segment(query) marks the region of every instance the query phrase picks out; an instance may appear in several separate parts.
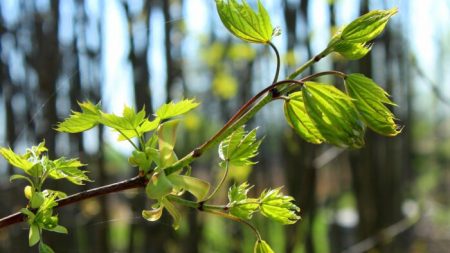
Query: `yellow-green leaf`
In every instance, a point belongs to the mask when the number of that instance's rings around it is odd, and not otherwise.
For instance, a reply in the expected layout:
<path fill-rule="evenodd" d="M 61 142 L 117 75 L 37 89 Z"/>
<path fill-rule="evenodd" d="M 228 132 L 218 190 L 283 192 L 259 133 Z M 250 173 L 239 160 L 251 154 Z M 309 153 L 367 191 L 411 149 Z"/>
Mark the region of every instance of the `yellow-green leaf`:
<path fill-rule="evenodd" d="M 170 165 L 175 162 L 177 158 L 174 152 L 174 148 L 176 141 L 176 133 L 177 127 L 179 123 L 179 120 L 171 120 L 160 125 L 157 131 L 158 137 L 158 142 L 160 154 L 160 159 L 161 167 L 166 167 Z"/>
<path fill-rule="evenodd" d="M 100 117 L 100 104 L 95 105 L 89 101 L 86 102 L 78 103 L 82 111 L 78 112 L 73 111 L 71 116 L 58 124 L 56 128 L 57 131 L 71 133 L 77 133 L 85 131 L 90 129 L 98 125 Z"/>
<path fill-rule="evenodd" d="M 157 109 L 156 115 L 162 120 L 167 119 L 181 115 L 186 113 L 195 108 L 200 104 L 195 101 L 195 99 L 185 99 L 176 103 L 174 102 L 173 101 L 167 104 L 162 105 L 161 107 Z"/>
<path fill-rule="evenodd" d="M 147 184 L 146 187 L 146 194 L 148 198 L 152 199 L 159 200 L 163 198 L 167 195 L 171 193 L 173 189 L 173 185 L 172 183 L 165 174 L 164 172 L 159 172 L 161 173 L 155 173 Z"/>
<path fill-rule="evenodd" d="M 285 102 L 284 107 L 284 111 L 286 119 L 289 124 L 302 138 L 311 143 L 318 144 L 322 143 L 325 140 L 311 119 L 308 115 L 304 104 L 302 92 L 295 92 L 289 95 L 290 99 Z"/>
<path fill-rule="evenodd" d="M 285 225 L 289 224 L 293 224 L 297 222 L 300 218 L 299 214 L 300 208 L 293 203 L 294 199 L 293 197 L 284 195 L 280 192 L 281 188 L 276 189 L 268 190 L 263 191 L 259 199 L 260 204 L 261 214 L 273 220 Z"/>
<path fill-rule="evenodd" d="M 342 39 L 348 42 L 367 42 L 372 40 L 380 34 L 384 29 L 390 18 L 398 12 L 398 8 L 393 8 L 388 10 L 377 10 L 371 11 L 363 15 L 356 19 L 345 27 L 342 31 L 341 38 Z"/>
<path fill-rule="evenodd" d="M 9 163 L 15 167 L 19 168 L 23 170 L 28 173 L 29 169 L 30 170 L 33 165 L 33 163 L 27 160 L 24 156 L 17 154 L 10 148 L 0 148 L 0 153 L 7 161 Z"/>
<path fill-rule="evenodd" d="M 39 225 L 33 224 L 30 225 L 29 234 L 29 245 L 30 247 L 34 245 L 39 242 L 40 238 L 40 230 L 38 226 Z"/>
<path fill-rule="evenodd" d="M 395 122 L 393 113 L 385 105 L 395 105 L 388 97 L 387 93 L 371 79 L 361 74 L 349 74 L 345 80 L 345 84 L 349 95 L 354 99 L 353 102 L 366 125 L 374 131 L 382 135 L 390 136 L 394 136 L 400 133 L 399 127 Z"/>
<path fill-rule="evenodd" d="M 170 201 L 165 198 L 164 197 L 161 201 L 161 203 L 166 209 L 172 217 L 173 218 L 173 222 L 172 226 L 176 231 L 179 227 L 180 221 L 181 220 L 181 216 L 179 212 L 176 208 Z"/>
<path fill-rule="evenodd" d="M 335 46 L 333 50 L 343 56 L 345 58 L 349 60 L 357 60 L 365 56 L 371 50 L 372 46 L 372 44 L 362 43 L 352 43 L 343 41 L 339 41 Z"/>
<path fill-rule="evenodd" d="M 255 12 L 245 0 L 240 4 L 235 0 L 216 0 L 217 11 L 224 26 L 235 36 L 245 41 L 255 43 L 267 43 L 272 39 L 273 28 L 267 11 L 259 0 L 258 1 L 258 12 Z"/>
<path fill-rule="evenodd" d="M 204 199 L 207 195 L 209 191 L 210 185 L 209 183 L 205 181 L 198 178 L 187 176 L 175 174 L 172 174 L 168 176 L 168 177 L 171 182 L 174 186 L 180 187 L 189 192 L 196 197 L 197 201 L 200 201 Z"/>
<path fill-rule="evenodd" d="M 274 253 L 274 252 L 269 245 L 268 245 L 266 241 L 262 240 L 257 240 L 254 247 L 254 253 Z"/>
<path fill-rule="evenodd" d="M 364 138 L 365 128 L 363 124 L 359 119 L 359 114 L 354 106 L 351 98 L 333 86 L 320 83 L 306 82 L 302 90 L 306 110 L 310 118 L 311 118 L 318 130 L 327 142 L 342 147 L 348 147 L 359 148 L 364 145 Z"/>
<path fill-rule="evenodd" d="M 148 210 L 143 210 L 142 213 L 143 218 L 147 220 L 152 222 L 155 221 L 159 220 L 161 218 L 163 211 L 163 207 L 161 204 L 159 207 L 154 209 Z"/>

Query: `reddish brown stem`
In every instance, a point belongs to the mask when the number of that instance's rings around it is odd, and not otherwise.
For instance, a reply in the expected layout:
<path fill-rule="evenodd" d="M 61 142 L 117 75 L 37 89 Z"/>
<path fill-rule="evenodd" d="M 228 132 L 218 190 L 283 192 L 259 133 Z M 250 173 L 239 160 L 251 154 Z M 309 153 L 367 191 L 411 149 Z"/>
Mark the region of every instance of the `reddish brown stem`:
<path fill-rule="evenodd" d="M 123 191 L 129 189 L 145 187 L 148 181 L 145 177 L 138 176 L 133 178 L 126 180 L 92 189 L 71 195 L 65 198 L 57 200 L 58 204 L 57 208 L 65 206 L 74 203 L 87 199 L 108 194 Z M 0 219 L 0 229 L 16 223 L 19 223 L 25 221 L 26 216 L 19 212 L 7 216 Z"/>

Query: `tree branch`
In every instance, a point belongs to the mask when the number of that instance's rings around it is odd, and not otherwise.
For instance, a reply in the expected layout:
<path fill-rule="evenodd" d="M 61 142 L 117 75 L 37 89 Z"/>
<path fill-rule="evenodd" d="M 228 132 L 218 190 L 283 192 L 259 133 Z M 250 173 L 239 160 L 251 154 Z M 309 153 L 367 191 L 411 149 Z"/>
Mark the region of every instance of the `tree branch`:
<path fill-rule="evenodd" d="M 118 192 L 130 189 L 137 188 L 145 187 L 149 180 L 144 177 L 138 176 L 133 178 L 111 184 L 91 189 L 71 195 L 65 198 L 56 200 L 58 204 L 57 208 L 61 207 L 81 201 L 87 199 L 99 196 L 106 195 L 111 193 Z M 8 226 L 14 224 L 19 223 L 25 221 L 26 216 L 19 212 L 7 216 L 0 219 L 0 229 Z"/>

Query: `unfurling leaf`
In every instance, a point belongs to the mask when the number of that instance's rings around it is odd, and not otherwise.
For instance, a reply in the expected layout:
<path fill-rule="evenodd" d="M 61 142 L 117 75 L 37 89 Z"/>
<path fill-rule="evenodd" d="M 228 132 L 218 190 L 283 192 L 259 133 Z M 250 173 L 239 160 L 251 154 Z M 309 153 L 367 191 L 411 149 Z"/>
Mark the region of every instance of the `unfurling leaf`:
<path fill-rule="evenodd" d="M 356 19 L 345 27 L 342 31 L 341 35 L 341 39 L 347 42 L 359 43 L 363 42 L 367 42 L 372 40 L 380 34 L 384 29 L 390 18 L 398 12 L 398 8 L 393 8 L 388 10 L 377 10 L 371 11 L 363 15 Z"/>
<path fill-rule="evenodd" d="M 266 241 L 262 240 L 257 240 L 254 247 L 254 253 L 274 253 L 274 252 L 269 245 L 268 245 Z"/>
<path fill-rule="evenodd" d="M 152 222 L 155 221 L 159 220 L 161 218 L 163 211 L 163 207 L 161 204 L 159 207 L 154 209 L 148 210 L 143 210 L 142 213 L 143 218 L 147 220 Z"/>
<path fill-rule="evenodd" d="M 240 4 L 235 0 L 216 0 L 217 11 L 224 26 L 235 36 L 245 41 L 255 43 L 267 43 L 271 40 L 273 32 L 273 28 L 267 11 L 259 0 L 258 1 L 258 13 L 255 12 L 245 0 Z"/>
<path fill-rule="evenodd" d="M 99 124 L 100 116 L 100 104 L 94 105 L 89 101 L 81 103 L 81 102 L 78 103 L 82 111 L 80 112 L 72 112 L 71 116 L 58 124 L 56 128 L 57 131 L 71 133 L 77 133 L 85 131 L 90 129 L 94 127 Z"/>
<path fill-rule="evenodd" d="M 289 95 L 290 99 L 285 102 L 284 107 L 285 116 L 287 121 L 292 128 L 304 139 L 309 142 L 315 144 L 320 144 L 325 140 L 311 119 L 308 115 L 304 104 L 302 92 L 295 92 Z"/>
<path fill-rule="evenodd" d="M 184 100 L 174 103 L 173 101 L 167 104 L 162 105 L 161 107 L 157 109 L 156 114 L 161 120 L 172 118 L 186 113 L 197 107 L 200 104 L 196 102 L 195 99 L 184 99 Z"/>
<path fill-rule="evenodd" d="M 365 56 L 371 50 L 372 44 L 362 43 L 351 43 L 343 41 L 338 43 L 334 46 L 334 51 L 338 53 L 348 60 L 357 60 Z"/>
<path fill-rule="evenodd" d="M 164 172 L 159 172 L 161 173 L 155 173 L 150 180 L 146 186 L 146 194 L 148 198 L 152 199 L 159 200 L 163 198 L 167 195 L 171 193 L 173 189 L 173 185 L 172 183 L 165 174 Z"/>
<path fill-rule="evenodd" d="M 53 168 L 49 171 L 49 176 L 54 179 L 66 179 L 71 182 L 78 185 L 83 185 L 85 181 L 93 181 L 86 175 L 87 171 L 82 170 L 79 168 L 86 165 L 82 164 L 79 160 L 75 159 L 67 159 L 62 157 L 53 161 Z"/>
<path fill-rule="evenodd" d="M 179 120 L 171 120 L 160 125 L 157 131 L 158 137 L 159 152 L 160 156 L 159 160 L 161 164 L 160 166 L 163 167 L 169 166 L 177 160 L 177 158 L 174 152 L 174 148 L 176 141 L 176 133 L 177 127 L 179 123 Z"/>
<path fill-rule="evenodd" d="M 0 148 L 0 154 L 13 166 L 23 170 L 29 174 L 29 171 L 33 165 L 33 163 L 29 161 L 28 160 L 25 156 L 26 155 L 20 155 L 15 153 L 12 149 L 8 148 Z"/>
<path fill-rule="evenodd" d="M 318 130 L 327 142 L 338 146 L 345 147 L 361 148 L 364 144 L 364 136 L 365 130 L 364 125 L 360 122 L 358 113 L 354 106 L 351 98 L 333 86 L 325 84 L 310 82 L 306 82 L 302 90 L 306 110 L 309 116 Z"/>
<path fill-rule="evenodd" d="M 356 60 L 361 58 L 369 52 L 371 48 L 371 41 L 381 34 L 390 18 L 397 13 L 397 7 L 389 10 L 375 10 L 359 17 L 339 31 L 334 35 L 328 45 L 327 53 L 332 52 L 337 52 L 347 59 L 352 60 Z"/>
<path fill-rule="evenodd" d="M 225 140 L 220 143 L 219 148 L 219 156 L 223 161 L 228 162 L 232 165 L 239 166 L 252 165 L 256 163 L 250 160 L 255 157 L 258 153 L 258 149 L 262 141 L 256 139 L 256 133 L 257 127 L 248 133 L 244 130 L 244 126 L 242 126 L 229 135 Z"/>
<path fill-rule="evenodd" d="M 345 79 L 345 84 L 349 95 L 354 99 L 353 102 L 355 105 L 365 124 L 370 128 L 381 135 L 390 136 L 394 136 L 401 132 L 394 120 L 394 114 L 384 105 L 395 105 L 388 97 L 387 93 L 371 79 L 361 74 L 350 74 Z"/>
<path fill-rule="evenodd" d="M 259 205 L 257 199 L 247 198 L 248 191 L 252 188 L 247 182 L 245 182 L 238 186 L 234 185 L 230 187 L 228 194 L 229 203 L 228 206 L 231 214 L 237 217 L 244 219 L 251 219 L 254 213 L 259 210 Z"/>
<path fill-rule="evenodd" d="M 181 218 L 181 216 L 179 212 L 176 208 L 170 201 L 165 198 L 164 197 L 161 201 L 161 203 L 166 209 L 172 217 L 173 218 L 173 222 L 172 226 L 176 231 L 179 227 L 179 225 Z"/>
<path fill-rule="evenodd" d="M 301 210 L 292 202 L 294 201 L 293 197 L 289 196 L 282 195 L 280 191 L 281 187 L 276 189 L 263 191 L 259 199 L 260 205 L 261 214 L 282 224 L 293 224 L 297 222 L 301 217 L 296 214 Z"/>
<path fill-rule="evenodd" d="M 174 174 L 172 174 L 168 176 L 169 181 L 170 180 L 174 187 L 178 187 L 191 193 L 192 195 L 196 197 L 197 201 L 200 201 L 204 199 L 207 195 L 209 191 L 210 185 L 209 183 L 203 180 L 193 177 L 182 175 Z"/>

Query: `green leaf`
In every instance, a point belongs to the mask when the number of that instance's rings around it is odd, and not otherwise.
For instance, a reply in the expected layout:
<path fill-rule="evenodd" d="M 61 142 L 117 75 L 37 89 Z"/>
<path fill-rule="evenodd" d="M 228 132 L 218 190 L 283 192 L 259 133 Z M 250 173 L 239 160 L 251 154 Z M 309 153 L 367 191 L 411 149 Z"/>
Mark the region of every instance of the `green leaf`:
<path fill-rule="evenodd" d="M 207 195 L 209 191 L 210 185 L 209 183 L 205 181 L 198 178 L 188 176 L 173 174 L 167 176 L 174 186 L 180 187 L 189 192 L 196 197 L 197 201 L 200 201 L 204 199 Z"/>
<path fill-rule="evenodd" d="M 65 119 L 64 121 L 59 123 L 56 128 L 57 131 L 71 133 L 77 133 L 85 131 L 90 129 L 94 127 L 99 124 L 100 114 L 101 110 L 99 104 L 95 105 L 88 101 L 83 103 L 79 102 L 78 103 L 81 109 L 81 112 L 77 112 L 73 111 L 69 118 Z"/>
<path fill-rule="evenodd" d="M 146 186 L 146 194 L 148 198 L 153 199 L 159 200 L 161 199 L 172 192 L 173 188 L 172 182 L 167 177 L 164 172 L 159 172 L 161 173 L 155 173 L 152 177 L 149 182 Z"/>
<path fill-rule="evenodd" d="M 290 126 L 295 130 L 297 134 L 310 143 L 319 144 L 323 142 L 324 138 L 316 127 L 311 119 L 307 114 L 303 99 L 302 92 L 295 92 L 289 95 L 290 99 L 285 102 L 284 107 L 284 111 L 286 119 Z"/>
<path fill-rule="evenodd" d="M 172 226 L 176 231 L 179 227 L 179 225 L 181 218 L 181 216 L 179 212 L 176 208 L 170 201 L 165 198 L 164 197 L 161 201 L 161 203 L 166 209 L 172 217 L 173 218 L 173 222 Z"/>
<path fill-rule="evenodd" d="M 92 181 L 86 175 L 87 171 L 80 170 L 79 168 L 86 165 L 75 159 L 67 159 L 62 157 L 52 162 L 53 164 L 54 168 L 50 171 L 49 176 L 54 179 L 66 179 L 71 182 L 78 185 L 83 185 L 85 181 Z"/>
<path fill-rule="evenodd" d="M 39 225 L 33 224 L 30 225 L 29 234 L 29 245 L 30 247 L 35 245 L 35 244 L 39 242 L 40 238 L 40 230 L 38 226 Z"/>
<path fill-rule="evenodd" d="M 64 234 L 68 234 L 68 232 L 67 228 L 64 228 L 66 227 L 59 225 L 54 226 L 56 227 L 50 228 L 46 228 L 46 230 L 58 233 Z"/>
<path fill-rule="evenodd" d="M 254 213 L 258 211 L 259 207 L 259 204 L 256 199 L 250 198 L 247 197 L 248 192 L 252 187 L 246 182 L 245 182 L 238 186 L 233 185 L 229 188 L 228 194 L 229 204 L 227 205 L 231 214 L 237 217 L 244 219 L 251 219 Z"/>
<path fill-rule="evenodd" d="M 258 153 L 258 149 L 262 141 L 256 139 L 256 135 L 257 127 L 248 133 L 244 130 L 244 126 L 242 126 L 229 135 L 225 140 L 220 143 L 219 148 L 219 157 L 224 161 L 228 161 L 231 165 L 238 166 L 246 166 L 255 164 L 256 163 L 250 160 L 255 157 Z"/>
<path fill-rule="evenodd" d="M 284 196 L 280 191 L 281 187 L 276 189 L 263 191 L 259 199 L 260 204 L 261 214 L 273 220 L 285 225 L 288 224 L 293 224 L 297 222 L 301 217 L 296 214 L 301 210 L 292 202 L 294 201 L 293 197 L 289 196 Z"/>
<path fill-rule="evenodd" d="M 179 123 L 179 120 L 173 120 L 164 123 L 160 125 L 157 131 L 158 136 L 158 140 L 160 155 L 160 162 L 162 167 L 167 167 L 173 163 L 177 160 L 176 156 L 174 152 L 174 148 L 176 141 L 176 133 L 177 127 Z"/>
<path fill-rule="evenodd" d="M 218 13 L 222 22 L 231 33 L 237 37 L 245 41 L 255 43 L 262 43 L 264 44 L 270 42 L 272 37 L 273 29 L 269 16 L 266 10 L 259 0 L 258 1 L 258 13 L 255 12 L 245 0 L 240 4 L 235 0 L 216 0 L 216 4 Z"/>
<path fill-rule="evenodd" d="M 274 253 L 274 252 L 269 245 L 268 245 L 266 241 L 262 240 L 257 240 L 254 247 L 254 253 Z"/>
<path fill-rule="evenodd" d="M 364 42 L 362 43 L 351 43 L 343 41 L 339 41 L 334 47 L 334 51 L 338 53 L 348 60 L 357 60 L 365 56 L 371 50 L 372 46 L 372 44 L 368 44 Z"/>
<path fill-rule="evenodd" d="M 139 150 L 135 150 L 132 152 L 132 156 L 129 157 L 128 162 L 133 166 L 139 167 L 139 170 L 142 171 L 146 172 L 150 169 L 152 162 L 152 160 L 148 158 L 146 152 L 138 151 Z"/>
<path fill-rule="evenodd" d="M 54 253 L 54 251 L 50 248 L 51 247 L 41 241 L 39 244 L 39 253 Z"/>
<path fill-rule="evenodd" d="M 34 186 L 34 184 L 31 179 L 23 175 L 17 174 L 15 174 L 10 177 L 10 182 L 15 181 L 13 180 L 18 180 L 20 179 L 25 180 L 29 182 L 31 186 Z"/>
<path fill-rule="evenodd" d="M 146 133 L 154 130 L 158 127 L 160 122 L 160 118 L 156 117 L 155 119 L 151 121 L 147 119 L 144 119 L 140 125 L 134 129 L 133 130 L 129 130 L 123 129 L 120 131 L 121 133 L 118 138 L 119 141 L 122 141 L 130 139 L 136 137 L 140 137 L 144 135 Z"/>
<path fill-rule="evenodd" d="M 27 160 L 24 156 L 14 153 L 14 151 L 10 148 L 0 148 L 0 153 L 8 162 L 9 163 L 15 167 L 19 168 L 23 170 L 28 173 L 29 169 L 30 170 L 33 165 L 33 163 Z"/>
<path fill-rule="evenodd" d="M 359 148 L 364 145 L 364 137 L 365 129 L 354 106 L 351 98 L 333 86 L 320 83 L 306 82 L 302 90 L 306 111 L 316 127 L 326 141 L 337 146 Z"/>
<path fill-rule="evenodd" d="M 167 104 L 162 105 L 161 107 L 157 109 L 156 114 L 161 120 L 163 120 L 175 117 L 186 113 L 195 108 L 200 104 L 195 101 L 195 99 L 185 99 L 174 104 L 174 102 L 173 101 Z"/>
<path fill-rule="evenodd" d="M 159 220 L 161 218 L 163 210 L 163 206 L 161 204 L 159 207 L 154 209 L 148 210 L 143 210 L 142 213 L 143 218 L 147 220 L 152 222 L 155 221 Z"/>
<path fill-rule="evenodd" d="M 369 128 L 382 135 L 389 136 L 394 136 L 401 132 L 394 120 L 395 118 L 393 114 L 385 105 L 395 105 L 388 97 L 388 93 L 386 92 L 371 79 L 361 74 L 349 74 L 345 80 L 345 84 L 349 95 L 354 99 L 353 103 L 354 103 L 365 124 L 367 124 Z"/>
<path fill-rule="evenodd" d="M 27 216 L 27 220 L 28 224 L 33 224 L 34 222 L 35 217 L 36 215 L 28 209 L 26 208 L 22 208 L 21 207 L 20 212 L 23 214 Z"/>
<path fill-rule="evenodd" d="M 38 208 L 43 204 L 45 199 L 43 193 L 41 192 L 34 192 L 31 196 L 30 203 L 30 207 L 34 209 Z"/>
<path fill-rule="evenodd" d="M 371 11 L 363 15 L 356 19 L 345 27 L 342 31 L 341 35 L 341 39 L 347 42 L 360 43 L 367 42 L 372 40 L 380 34 L 384 29 L 390 18 L 397 13 L 398 9 L 397 8 L 393 8 L 388 10 L 377 10 Z"/>

